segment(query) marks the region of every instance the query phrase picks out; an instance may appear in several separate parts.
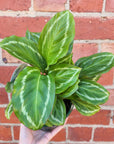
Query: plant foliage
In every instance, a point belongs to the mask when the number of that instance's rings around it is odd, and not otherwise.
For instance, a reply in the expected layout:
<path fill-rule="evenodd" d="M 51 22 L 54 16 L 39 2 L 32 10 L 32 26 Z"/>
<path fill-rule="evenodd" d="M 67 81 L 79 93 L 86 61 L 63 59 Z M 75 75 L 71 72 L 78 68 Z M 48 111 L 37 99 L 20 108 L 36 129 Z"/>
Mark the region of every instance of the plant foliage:
<path fill-rule="evenodd" d="M 75 23 L 72 14 L 68 11 L 64 11 L 58 13 L 50 20 L 46 24 L 41 33 L 31 32 L 27 30 L 25 37 L 10 36 L 6 38 L 0 42 L 0 47 L 8 52 L 13 56 L 17 58 L 26 63 L 19 66 L 15 71 L 12 76 L 11 81 L 7 83 L 6 88 L 6 92 L 12 92 L 12 99 L 9 104 L 5 112 L 6 117 L 9 119 L 13 111 L 17 117 L 20 121 L 22 123 L 29 128 L 35 130 L 40 129 L 44 126 L 52 127 L 53 126 L 63 125 L 69 111 L 68 108 L 74 105 L 77 110 L 83 115 L 90 116 L 94 114 L 100 110 L 99 105 L 104 103 L 108 100 L 109 92 L 101 85 L 97 83 L 97 81 L 103 73 L 108 72 L 114 65 L 114 55 L 108 52 L 100 53 L 95 54 L 90 56 L 81 58 L 74 64 L 72 60 L 72 55 L 73 42 L 75 34 Z M 69 101 L 71 105 L 65 103 Z"/>

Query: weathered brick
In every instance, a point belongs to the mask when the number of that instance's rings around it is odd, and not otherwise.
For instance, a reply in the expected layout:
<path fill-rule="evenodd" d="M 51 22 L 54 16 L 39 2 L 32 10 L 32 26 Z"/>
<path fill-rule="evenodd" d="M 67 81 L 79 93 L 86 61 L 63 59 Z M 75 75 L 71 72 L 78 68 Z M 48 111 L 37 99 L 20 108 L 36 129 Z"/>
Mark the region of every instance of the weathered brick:
<path fill-rule="evenodd" d="M 0 140 L 9 141 L 7 140 L 12 140 L 11 131 L 11 130 L 10 126 L 0 126 Z"/>
<path fill-rule="evenodd" d="M 106 0 L 106 11 L 109 12 L 114 12 L 114 0 Z"/>
<path fill-rule="evenodd" d="M 76 42 L 73 46 L 73 61 L 76 62 L 79 58 L 92 55 L 93 54 L 98 52 L 98 45 L 94 43 L 80 43 L 76 44 Z"/>
<path fill-rule="evenodd" d="M 92 138 L 91 137 L 92 128 L 84 127 L 72 127 L 74 128 L 70 127 L 68 129 L 68 139 L 72 141 L 88 141 Z"/>
<path fill-rule="evenodd" d="M 61 141 L 65 141 L 66 139 L 66 129 L 64 127 L 58 134 L 51 139 L 51 141 L 57 141 L 57 142 Z"/>
<path fill-rule="evenodd" d="M 96 39 L 114 39 L 114 32 L 113 34 L 114 29 L 113 24 L 114 26 L 114 19 L 112 18 L 102 17 L 104 18 L 89 18 L 75 17 L 75 22 L 76 22 L 75 26 L 76 28 L 76 32 L 75 39 L 89 39 L 87 40 Z M 25 32 L 28 28 L 30 31 L 37 32 L 41 32 L 41 31 L 46 23 L 50 18 L 48 17 L 17 17 L 19 18 L 11 17 L 0 17 L 0 28 L 1 26 L 0 33 L 0 38 L 4 38 L 4 37 L 12 35 L 23 36 L 25 35 Z"/>
<path fill-rule="evenodd" d="M 0 123 L 18 123 L 19 124 L 20 123 L 18 119 L 15 115 L 13 112 L 10 118 L 10 120 L 8 120 L 5 116 L 5 108 L 0 108 Z"/>
<path fill-rule="evenodd" d="M 114 43 L 105 43 L 101 44 L 101 52 L 110 52 L 114 54 Z"/>
<path fill-rule="evenodd" d="M 9 81 L 10 81 L 11 77 L 11 76 L 16 68 L 15 66 L 0 66 L 0 83 L 5 84 Z"/>
<path fill-rule="evenodd" d="M 110 85 L 114 84 L 113 83 L 114 75 L 114 69 L 113 67 L 110 71 L 104 74 L 102 74 L 102 75 L 98 81 L 99 84 L 100 82 L 100 84 L 105 86 Z"/>
<path fill-rule="evenodd" d="M 104 128 L 100 127 L 102 128 L 96 128 L 95 130 L 94 137 L 94 141 L 114 141 L 114 128 Z"/>
<path fill-rule="evenodd" d="M 14 133 L 14 138 L 15 140 L 19 140 L 20 127 L 19 126 L 15 126 L 13 127 Z"/>
<path fill-rule="evenodd" d="M 17 11 L 18 10 L 22 11 L 23 10 L 29 10 L 29 9 L 31 5 L 31 0 L 0 0 L 0 10 L 5 10 L 3 11 L 8 10 L 12 10 Z"/>
<path fill-rule="evenodd" d="M 0 88 L 0 104 L 6 104 L 10 101 L 8 101 L 8 96 L 5 90 L 5 88 Z"/>
<path fill-rule="evenodd" d="M 108 90 L 110 93 L 109 100 L 103 105 L 114 106 L 114 89 L 108 89 Z"/>
<path fill-rule="evenodd" d="M 7 51 L 3 50 L 2 53 L 2 59 L 4 63 L 22 63 L 22 61 L 10 55 Z"/>
<path fill-rule="evenodd" d="M 101 12 L 102 10 L 103 0 L 70 0 L 70 9 L 74 12 Z"/>
<path fill-rule="evenodd" d="M 111 17 L 112 18 L 104 17 L 99 18 L 101 17 L 93 18 L 78 17 L 76 18 L 75 16 L 75 28 L 76 30 L 75 39 L 83 39 L 87 40 L 98 39 L 114 39 L 114 32 L 113 34 L 114 28 L 114 19 Z"/>
<path fill-rule="evenodd" d="M 82 124 L 95 125 L 93 124 L 98 125 L 96 124 L 100 125 L 98 124 L 104 125 L 108 125 L 110 121 L 110 116 L 111 118 L 110 114 L 111 116 L 111 111 L 109 110 L 101 110 L 97 113 L 95 115 L 91 116 L 87 117 L 89 116 L 84 116 L 80 114 L 77 110 L 73 110 L 68 119 L 67 124 Z"/>
<path fill-rule="evenodd" d="M 0 38 L 2 38 L 13 35 L 21 36 L 25 36 L 25 33 L 27 29 L 33 32 L 41 32 L 44 26 L 47 22 L 49 19 L 49 17 L 33 17 L 35 18 L 31 17 L 0 17 Z"/>
<path fill-rule="evenodd" d="M 56 12 L 65 10 L 65 6 L 66 0 L 34 0 L 34 9 L 37 11 L 48 11 L 46 12 L 51 11 L 52 11 Z"/>

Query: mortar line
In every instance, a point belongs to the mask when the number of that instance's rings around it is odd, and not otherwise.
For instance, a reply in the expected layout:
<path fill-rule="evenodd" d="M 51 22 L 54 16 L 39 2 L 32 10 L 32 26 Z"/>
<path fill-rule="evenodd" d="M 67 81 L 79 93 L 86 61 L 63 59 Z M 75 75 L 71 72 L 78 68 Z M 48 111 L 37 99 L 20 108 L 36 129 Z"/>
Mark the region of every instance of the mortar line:
<path fill-rule="evenodd" d="M 0 83 L 0 88 L 4 88 L 6 86 L 4 84 Z"/>
<path fill-rule="evenodd" d="M 0 66 L 19 66 L 23 63 L 2 63 L 4 62 L 0 63 Z"/>
<path fill-rule="evenodd" d="M 68 126 L 66 124 L 66 143 L 68 140 Z"/>
<path fill-rule="evenodd" d="M 82 127 L 93 128 L 102 128 L 100 127 L 107 128 L 114 128 L 114 125 L 110 125 L 106 124 L 108 125 L 98 124 L 92 124 L 94 125 L 90 124 L 67 124 L 68 127 L 73 127 L 71 128 L 80 127 L 84 128 Z"/>
<path fill-rule="evenodd" d="M 20 126 L 20 124 L 16 123 L 0 123 L 0 127 L 1 125 L 6 126 Z M 9 121 L 10 121 L 10 120 L 9 119 Z"/>
<path fill-rule="evenodd" d="M 7 16 L 11 17 L 9 16 L 13 17 L 17 17 L 15 16 L 22 17 L 42 17 L 40 16 L 45 17 L 50 17 L 54 16 L 57 12 L 41 12 L 32 10 L 28 11 L 10 11 L 12 10 L 8 11 L 1 11 L 0 9 L 0 16 Z M 71 13 L 75 16 L 73 17 L 90 17 L 88 18 L 93 17 L 113 17 L 114 15 L 114 13 L 112 12 L 96 13 L 98 12 L 94 13 L 90 13 L 92 12 L 88 13 L 80 12 L 82 13 L 74 12 L 73 12 Z"/>
<path fill-rule="evenodd" d="M 103 40 L 97 39 L 95 40 L 74 40 L 74 43 L 100 43 L 98 44 L 107 43 L 114 43 L 114 40 L 110 40 L 106 39 Z"/>
<path fill-rule="evenodd" d="M 106 0 L 103 0 L 102 12 L 102 13 L 106 13 L 105 12 Z"/>
<path fill-rule="evenodd" d="M 67 0 L 65 6 L 65 10 L 70 10 L 69 0 Z"/>
<path fill-rule="evenodd" d="M 92 128 L 91 138 L 90 142 L 93 142 L 94 135 L 95 129 L 95 127 Z"/>
<path fill-rule="evenodd" d="M 104 88 L 109 89 L 114 89 L 114 85 L 110 85 L 108 86 L 104 86 Z"/>
<path fill-rule="evenodd" d="M 7 106 L 7 104 L 0 104 L 0 108 L 6 108 Z"/>
<path fill-rule="evenodd" d="M 100 105 L 102 111 L 103 110 L 114 110 L 114 106 L 108 106 Z"/>
<path fill-rule="evenodd" d="M 98 53 L 102 52 L 101 51 L 101 43 L 98 43 Z"/>
<path fill-rule="evenodd" d="M 33 12 L 34 10 L 34 2 L 35 1 L 31 0 L 31 7 L 29 9 L 30 12 Z"/>
<path fill-rule="evenodd" d="M 12 141 L 14 141 L 14 135 L 13 126 L 11 126 L 11 131 L 12 137 Z"/>
<path fill-rule="evenodd" d="M 17 143 L 20 142 L 16 140 L 14 141 L 6 141 L 0 140 L 0 143 L 9 143 L 7 144 L 12 143 Z"/>
<path fill-rule="evenodd" d="M 111 110 L 111 116 L 110 121 L 110 125 L 113 125 L 113 110 Z"/>

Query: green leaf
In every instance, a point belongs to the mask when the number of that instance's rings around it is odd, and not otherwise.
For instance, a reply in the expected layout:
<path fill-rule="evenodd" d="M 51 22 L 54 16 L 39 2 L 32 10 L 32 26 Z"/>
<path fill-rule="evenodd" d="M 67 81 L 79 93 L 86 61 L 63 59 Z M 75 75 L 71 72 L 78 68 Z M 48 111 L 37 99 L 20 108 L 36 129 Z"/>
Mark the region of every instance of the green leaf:
<path fill-rule="evenodd" d="M 90 56 L 79 59 L 75 64 L 77 66 L 82 68 L 82 70 L 80 74 L 80 78 L 84 78 L 83 79 L 87 78 L 92 79 L 97 76 L 99 76 L 104 73 L 108 72 L 114 65 L 114 55 L 112 53 L 106 52 L 102 52 L 104 53 L 100 53 L 94 54 Z"/>
<path fill-rule="evenodd" d="M 63 125 L 65 121 L 66 117 L 66 108 L 64 103 L 63 100 L 58 98 L 54 107 L 51 114 L 48 119 L 46 123 L 47 126 L 56 126 Z"/>
<path fill-rule="evenodd" d="M 72 41 L 69 46 L 69 48 L 67 54 L 67 55 L 71 54 L 73 47 L 73 42 L 75 41 Z"/>
<path fill-rule="evenodd" d="M 97 105 L 90 104 L 82 100 L 77 97 L 76 99 L 71 102 L 75 105 L 75 106 L 78 112 L 79 111 L 82 115 L 86 116 L 90 116 L 93 115 L 100 110 L 100 107 Z"/>
<path fill-rule="evenodd" d="M 72 64 L 72 58 L 73 54 L 68 54 L 70 55 L 65 56 L 57 61 L 56 65 L 59 64 L 63 64 L 61 63 L 68 64 Z"/>
<path fill-rule="evenodd" d="M 50 20 L 48 22 L 45 26 L 42 32 L 41 33 L 39 41 L 39 50 L 40 52 L 46 60 L 48 66 L 51 65 L 55 64 L 58 60 L 59 59 L 63 57 L 67 54 L 69 47 L 70 43 L 73 41 L 75 34 L 75 24 L 73 16 L 69 11 L 63 11 L 58 13 Z"/>
<path fill-rule="evenodd" d="M 0 43 L 0 47 L 2 48 L 15 57 L 23 61 L 39 68 L 42 70 L 44 70 L 46 67 L 46 63 L 42 56 L 41 55 L 38 50 L 38 46 L 32 41 L 27 39 L 24 37 L 10 36 L 12 37 L 8 37 L 1 41 Z"/>
<path fill-rule="evenodd" d="M 8 119 L 10 119 L 10 117 L 13 111 L 13 107 L 12 102 L 11 100 L 7 107 L 5 111 L 5 117 Z"/>
<path fill-rule="evenodd" d="M 98 81 L 101 76 L 102 75 L 97 75 L 91 79 L 93 80 L 91 81 Z"/>
<path fill-rule="evenodd" d="M 14 83 L 14 88 L 13 92 L 12 97 L 13 108 L 16 115 L 20 121 L 22 123 L 27 127 L 34 130 L 40 129 L 45 123 L 47 120 L 52 110 L 54 102 L 55 96 L 55 82 L 51 74 L 47 75 L 41 75 L 39 70 L 37 68 L 31 67 L 27 67 L 21 72 L 20 72 Z"/>
<path fill-rule="evenodd" d="M 79 74 L 81 70 L 81 69 L 73 65 L 65 64 L 61 64 L 59 65 L 55 65 L 50 68 L 49 73 L 50 74 L 52 74 L 55 79 L 56 89 L 56 94 L 59 94 L 63 92 L 69 88 L 71 86 L 78 80 Z"/>
<path fill-rule="evenodd" d="M 5 87 L 5 90 L 9 93 L 11 93 L 13 90 L 14 82 L 8 82 Z"/>
<path fill-rule="evenodd" d="M 17 69 L 16 69 L 12 75 L 10 82 L 7 83 L 5 87 L 5 89 L 8 93 L 12 92 L 13 88 L 14 82 L 19 73 L 28 65 L 25 64 L 20 65 Z"/>
<path fill-rule="evenodd" d="M 81 99 L 87 102 L 95 105 L 99 105 L 104 103 L 108 100 L 109 96 L 109 92 L 101 85 L 95 82 L 96 81 L 86 80 L 82 80 L 81 82 L 80 80 L 79 87 L 79 88 L 76 92 L 76 93 L 80 98 Z"/>
<path fill-rule="evenodd" d="M 40 33 L 34 32 L 30 32 L 28 29 L 26 32 L 26 38 L 33 41 L 38 45 L 38 42 L 40 37 Z"/>
<path fill-rule="evenodd" d="M 60 97 L 64 99 L 65 98 L 69 98 L 70 100 L 70 96 L 74 93 L 75 93 L 78 88 L 78 83 L 79 85 L 80 80 L 77 80 L 75 84 L 70 87 L 65 91 L 63 93 L 59 94 Z"/>

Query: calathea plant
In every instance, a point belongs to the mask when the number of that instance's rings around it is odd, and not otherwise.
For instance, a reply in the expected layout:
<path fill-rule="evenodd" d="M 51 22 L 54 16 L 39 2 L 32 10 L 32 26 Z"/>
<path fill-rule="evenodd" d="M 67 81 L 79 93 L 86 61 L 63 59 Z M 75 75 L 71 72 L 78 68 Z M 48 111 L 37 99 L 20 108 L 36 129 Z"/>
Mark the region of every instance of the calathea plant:
<path fill-rule="evenodd" d="M 100 107 L 99 106 L 107 101 L 109 96 L 109 92 L 101 85 L 96 82 L 100 77 L 104 73 L 108 72 L 114 65 L 114 54 L 106 52 L 102 53 L 98 53 L 87 57 L 80 58 L 77 62 L 73 63 L 72 58 L 72 53 L 73 41 L 75 33 L 75 23 L 72 14 L 68 11 L 64 11 L 56 14 L 52 19 L 48 21 L 41 33 L 29 32 L 28 30 L 25 37 L 10 36 L 6 38 L 0 42 L 0 47 L 7 51 L 13 56 L 28 64 L 23 64 L 18 67 L 13 74 L 10 82 L 7 83 L 6 88 L 6 92 L 12 92 L 12 98 L 5 112 L 6 117 L 9 119 L 12 112 L 14 111 L 15 114 L 20 121 L 22 123 L 29 128 L 35 130 L 40 129 L 44 126 L 52 127 L 53 126 L 63 125 L 68 114 L 68 112 L 72 105 L 74 105 L 78 111 L 82 114 L 86 116 L 90 116 L 94 114 L 99 111 Z"/>

